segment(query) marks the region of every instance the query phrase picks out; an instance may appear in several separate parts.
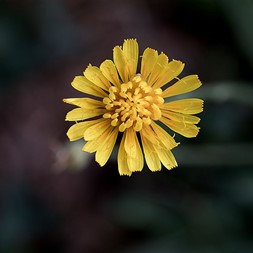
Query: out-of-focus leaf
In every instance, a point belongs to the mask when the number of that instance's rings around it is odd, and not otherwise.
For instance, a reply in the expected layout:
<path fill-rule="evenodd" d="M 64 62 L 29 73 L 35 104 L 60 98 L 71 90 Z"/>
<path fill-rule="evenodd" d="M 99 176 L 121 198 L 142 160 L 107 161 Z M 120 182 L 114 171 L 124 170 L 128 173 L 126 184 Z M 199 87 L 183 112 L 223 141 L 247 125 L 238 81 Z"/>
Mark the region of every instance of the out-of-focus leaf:
<path fill-rule="evenodd" d="M 230 22 L 232 31 L 234 31 L 237 40 L 244 55 L 249 59 L 251 63 L 251 67 L 253 68 L 253 35 L 252 31 L 253 17 L 252 12 L 253 14 L 253 1 L 251 0 L 244 0 L 240 1 L 236 0 L 219 0 L 221 1 L 217 1 L 222 7 L 228 21 Z"/>
<path fill-rule="evenodd" d="M 200 97 L 206 101 L 217 102 L 225 102 L 229 101 L 241 103 L 242 105 L 251 106 L 253 107 L 253 101 L 252 97 L 253 91 L 253 87 L 252 83 L 236 82 L 217 82 L 213 83 L 207 83 L 201 87 L 201 89 L 194 91 L 194 96 L 199 97 Z"/>

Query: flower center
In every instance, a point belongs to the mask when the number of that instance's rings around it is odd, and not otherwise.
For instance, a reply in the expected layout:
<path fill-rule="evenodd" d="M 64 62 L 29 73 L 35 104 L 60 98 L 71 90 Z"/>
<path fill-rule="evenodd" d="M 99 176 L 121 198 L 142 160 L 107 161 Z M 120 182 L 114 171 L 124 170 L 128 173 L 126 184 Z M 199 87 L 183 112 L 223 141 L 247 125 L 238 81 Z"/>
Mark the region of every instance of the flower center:
<path fill-rule="evenodd" d="M 142 78 L 140 74 L 137 74 L 132 80 L 127 83 L 121 84 L 120 88 L 116 87 L 110 87 L 109 91 L 109 95 L 102 100 L 108 112 L 103 115 L 104 118 L 110 118 L 112 126 L 119 126 L 119 131 L 124 132 L 126 128 L 133 127 L 135 131 L 141 131 L 143 124 L 151 125 L 151 120 L 157 120 L 161 117 L 161 113 L 159 105 L 164 103 L 164 99 L 160 95 L 162 94 L 162 90 L 160 88 L 154 89 L 147 84 Z"/>

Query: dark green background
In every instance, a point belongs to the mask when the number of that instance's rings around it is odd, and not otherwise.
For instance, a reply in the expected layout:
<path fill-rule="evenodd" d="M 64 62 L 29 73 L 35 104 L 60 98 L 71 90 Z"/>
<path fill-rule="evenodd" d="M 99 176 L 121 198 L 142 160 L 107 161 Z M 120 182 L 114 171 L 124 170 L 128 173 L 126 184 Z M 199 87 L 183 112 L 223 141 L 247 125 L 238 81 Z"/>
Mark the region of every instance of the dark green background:
<path fill-rule="evenodd" d="M 0 202 L 0 253 L 32 253 L 47 252 L 86 253 L 112 252 L 135 253 L 222 253 L 253 252 L 253 140 L 252 136 L 253 114 L 253 0 L 247 0 L 137 0 L 122 1 L 42 0 L 6 0 L 0 2 Z M 131 178 L 118 176 L 115 154 L 107 165 L 101 169 L 92 156 L 80 152 L 82 143 L 69 143 L 65 134 L 71 124 L 64 121 L 65 114 L 73 107 L 62 103 L 62 98 L 82 96 L 69 85 L 75 76 L 80 75 L 89 63 L 99 65 L 103 60 L 112 58 L 112 47 L 122 44 L 124 38 L 137 38 L 141 53 L 147 46 L 167 53 L 170 59 L 177 59 L 187 63 L 183 75 L 198 74 L 204 86 L 189 95 L 205 99 L 205 108 L 201 116 L 201 132 L 197 138 L 187 139 L 176 135 L 176 140 L 182 143 L 174 152 L 180 166 L 170 172 L 163 167 L 162 172 L 152 173 L 146 168 L 140 173 L 135 173 Z"/>

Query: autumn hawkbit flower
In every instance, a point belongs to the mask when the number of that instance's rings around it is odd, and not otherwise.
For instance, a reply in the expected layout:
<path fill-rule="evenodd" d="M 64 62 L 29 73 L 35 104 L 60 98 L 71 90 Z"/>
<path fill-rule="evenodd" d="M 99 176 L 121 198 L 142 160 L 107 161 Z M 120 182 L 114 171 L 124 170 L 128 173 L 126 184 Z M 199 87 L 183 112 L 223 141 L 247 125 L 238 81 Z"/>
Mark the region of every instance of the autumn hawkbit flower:
<path fill-rule="evenodd" d="M 203 109 L 203 100 L 195 98 L 173 100 L 174 96 L 190 92 L 200 87 L 201 83 L 197 75 L 190 75 L 180 79 L 178 77 L 185 65 L 180 61 L 175 60 L 169 61 L 167 56 L 163 53 L 159 54 L 155 49 L 147 48 L 141 56 L 141 67 L 137 72 L 139 55 L 138 44 L 135 39 L 126 39 L 122 46 L 116 46 L 113 50 L 113 61 L 106 60 L 98 67 L 89 65 L 84 72 L 84 76 L 76 76 L 71 84 L 75 89 L 91 96 L 82 98 L 72 98 L 64 99 L 65 102 L 79 107 L 69 112 L 66 116 L 66 120 L 75 122 L 66 133 L 72 142 L 83 137 L 86 142 L 82 150 L 91 153 L 95 152 L 95 160 L 103 167 L 108 160 L 116 143 L 117 136 L 121 137 L 118 153 L 118 170 L 120 175 L 130 175 L 134 172 L 143 170 L 144 158 L 148 167 L 152 172 L 161 170 L 161 163 L 169 170 L 178 165 L 171 151 L 178 144 L 171 135 L 167 133 L 168 128 L 175 132 L 189 138 L 198 135 L 199 129 L 196 125 L 201 120 L 192 114 L 200 113 Z"/>

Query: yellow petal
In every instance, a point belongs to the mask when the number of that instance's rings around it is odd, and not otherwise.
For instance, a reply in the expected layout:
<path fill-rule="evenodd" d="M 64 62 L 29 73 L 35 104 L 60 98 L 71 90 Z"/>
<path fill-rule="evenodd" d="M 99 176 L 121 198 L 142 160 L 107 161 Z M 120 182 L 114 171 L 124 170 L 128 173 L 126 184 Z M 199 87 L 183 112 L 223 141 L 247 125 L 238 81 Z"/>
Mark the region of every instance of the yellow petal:
<path fill-rule="evenodd" d="M 167 149 L 172 149 L 177 146 L 178 146 L 178 143 L 176 143 L 175 139 L 167 133 L 167 132 L 154 122 L 152 122 L 151 125 L 154 131 L 158 137 L 158 138 L 163 144 Z"/>
<path fill-rule="evenodd" d="M 125 150 L 127 154 L 127 160 L 128 168 L 132 171 L 141 171 L 143 167 L 144 163 L 143 155 L 141 149 L 136 133 L 133 129 L 134 128 L 129 128 L 127 129 L 126 130 L 126 136 L 124 146 Z"/>
<path fill-rule="evenodd" d="M 156 151 L 158 156 L 162 163 L 167 169 L 171 170 L 173 168 L 177 167 L 177 163 L 174 156 L 170 150 L 165 148 L 166 147 L 162 148 L 157 148 L 155 145 L 154 147 L 155 151 Z"/>
<path fill-rule="evenodd" d="M 186 114 L 164 110 L 162 110 L 162 115 L 174 121 L 186 123 L 191 124 L 198 124 L 200 120 L 200 118 L 198 117 Z"/>
<path fill-rule="evenodd" d="M 100 107 L 104 107 L 104 103 L 102 101 L 94 100 L 96 99 L 86 98 L 66 98 L 68 99 L 63 99 L 64 102 L 70 104 L 74 105 L 87 109 L 98 109 Z"/>
<path fill-rule="evenodd" d="M 106 111 L 106 109 L 94 109 L 90 110 L 83 108 L 76 108 L 67 113 L 65 121 L 76 121 L 83 120 L 94 117 L 104 114 Z"/>
<path fill-rule="evenodd" d="M 149 86 L 152 86 L 158 78 L 159 78 L 160 74 L 164 72 L 168 64 L 168 57 L 163 53 L 161 53 L 158 57 L 156 62 L 154 66 L 148 79 L 148 82 Z"/>
<path fill-rule="evenodd" d="M 153 87 L 154 88 L 159 88 L 166 84 L 175 78 L 183 71 L 184 65 L 181 61 L 171 60 L 173 61 L 169 62 L 165 70 L 159 76 Z"/>
<path fill-rule="evenodd" d="M 153 69 L 158 57 L 158 52 L 156 50 L 149 48 L 147 48 L 144 52 L 142 57 L 141 68 L 141 74 L 144 80 L 148 77 L 152 70 Z"/>
<path fill-rule="evenodd" d="M 149 125 L 144 125 L 141 131 L 143 136 L 147 138 L 153 145 L 155 145 L 159 146 L 160 141 L 159 140 L 157 137 L 157 136 L 154 132 Z"/>
<path fill-rule="evenodd" d="M 71 84 L 75 89 L 84 93 L 99 97 L 106 97 L 107 95 L 102 89 L 96 86 L 85 77 L 83 76 L 76 76 L 72 82 Z"/>
<path fill-rule="evenodd" d="M 99 122 L 89 127 L 84 133 L 84 139 L 87 141 L 95 139 L 102 135 L 103 133 L 111 127 L 110 121 L 112 120 L 108 119 L 101 118 Z"/>
<path fill-rule="evenodd" d="M 163 143 L 167 141 L 174 145 L 175 142 L 170 139 L 170 138 L 165 135 L 168 133 L 163 133 L 166 131 L 159 130 L 157 125 L 155 124 L 157 123 L 152 122 L 151 124 L 154 130 L 155 128 L 156 130 L 159 135 L 155 136 L 153 135 L 155 134 L 151 128 L 149 127 L 151 126 L 146 126 L 142 129 L 141 133 L 141 137 L 142 137 L 146 138 L 149 143 L 150 143 L 148 148 L 153 152 L 157 154 L 159 158 L 166 168 L 170 169 L 176 166 L 177 166 L 176 160 L 175 159 L 173 155 L 170 151 Z M 146 159 L 146 154 L 144 149 L 145 157 Z M 154 157 L 154 154 L 149 154 L 150 156 L 153 155 Z M 157 161 L 153 161 L 157 164 L 158 163 Z M 143 148 L 145 148 L 144 145 L 143 143 Z M 143 132 L 144 133 L 146 134 L 144 136 Z M 151 164 L 153 162 L 151 161 L 150 161 Z M 154 158 L 152 159 L 156 159 L 158 158 Z M 150 169 L 151 169 L 149 165 L 148 165 Z M 167 142 L 166 145 L 168 145 Z M 152 147 L 149 146 L 152 145 Z"/>
<path fill-rule="evenodd" d="M 118 166 L 119 174 L 122 175 L 126 175 L 131 176 L 132 172 L 129 169 L 127 162 L 127 154 L 124 147 L 125 140 L 126 134 L 126 132 L 124 132 L 120 145 L 118 153 Z"/>
<path fill-rule="evenodd" d="M 159 158 L 154 148 L 152 143 L 142 134 L 142 130 L 140 133 L 141 135 L 142 144 L 144 152 L 145 158 L 147 165 L 152 172 L 161 170 L 161 163 Z"/>
<path fill-rule="evenodd" d="M 122 81 L 125 83 L 127 83 L 129 81 L 128 76 L 128 69 L 126 68 L 127 64 L 125 57 L 122 50 L 119 46 L 115 46 L 113 50 L 113 59 L 116 67 L 120 76 Z"/>
<path fill-rule="evenodd" d="M 96 161 L 101 165 L 99 166 L 104 166 L 108 160 L 112 152 L 113 148 L 114 148 L 118 133 L 118 129 L 116 128 L 111 127 L 111 131 L 107 136 L 101 143 L 97 150 L 95 157 Z"/>
<path fill-rule="evenodd" d="M 118 74 L 116 68 L 114 64 L 111 60 L 106 60 L 100 65 L 100 69 L 105 77 L 113 84 L 118 87 L 120 87 L 120 82 Z"/>
<path fill-rule="evenodd" d="M 87 122 L 83 122 L 77 123 L 75 124 L 70 127 L 67 133 L 68 139 L 69 137 L 70 141 L 72 141 L 79 140 L 77 139 L 83 138 L 84 132 L 89 126 L 93 124 L 93 122 L 91 121 L 85 121 Z"/>
<path fill-rule="evenodd" d="M 134 76 L 136 75 L 136 71 L 138 62 L 138 57 L 139 51 L 138 44 L 136 40 L 137 39 L 128 39 L 124 41 L 123 46 L 123 53 L 125 57 L 127 65 L 126 67 L 128 68 L 128 78 L 130 79 Z"/>
<path fill-rule="evenodd" d="M 186 114 L 195 114 L 199 113 L 203 111 L 203 100 L 194 98 L 188 98 L 190 99 L 185 99 L 169 102 L 164 104 L 160 106 L 160 108 L 173 111 L 176 112 L 178 112 Z"/>
<path fill-rule="evenodd" d="M 194 90 L 200 87 L 201 85 L 201 83 L 197 75 L 189 75 L 176 82 L 176 83 L 164 90 L 162 94 L 163 97 L 169 97 L 177 95 L 186 93 Z"/>
<path fill-rule="evenodd" d="M 98 140 L 99 138 L 95 139 L 94 139 L 86 142 L 82 149 L 85 152 L 91 153 L 96 152 L 96 151 L 101 144 Z"/>
<path fill-rule="evenodd" d="M 164 117 L 163 117 L 159 120 L 163 123 L 175 132 L 176 132 L 184 136 L 189 138 L 196 137 L 199 131 L 199 127 L 196 126 L 196 125 L 180 122 L 173 121 Z"/>
<path fill-rule="evenodd" d="M 158 105 L 154 104 L 151 105 L 152 110 L 153 114 L 152 112 L 151 118 L 155 120 L 158 120 L 161 116 L 161 111 Z"/>
<path fill-rule="evenodd" d="M 92 153 L 96 151 L 100 147 L 102 142 L 104 142 L 104 141 L 111 132 L 113 128 L 111 127 L 110 127 L 104 131 L 101 135 L 94 139 L 87 141 L 85 145 L 84 145 L 82 150 L 86 152 Z M 94 125 L 94 123 L 91 125 L 90 123 L 89 127 L 93 125 Z M 101 122 L 101 120 L 99 121 L 97 121 L 97 123 Z M 88 128 L 87 126 L 86 130 Z"/>
<path fill-rule="evenodd" d="M 85 69 L 84 74 L 84 75 L 88 80 L 104 90 L 108 91 L 111 86 L 109 82 L 98 67 L 90 65 Z"/>

